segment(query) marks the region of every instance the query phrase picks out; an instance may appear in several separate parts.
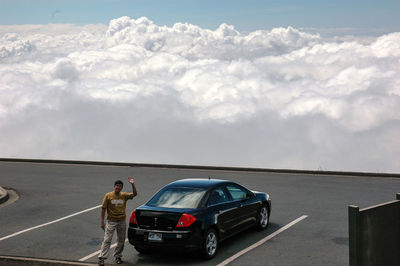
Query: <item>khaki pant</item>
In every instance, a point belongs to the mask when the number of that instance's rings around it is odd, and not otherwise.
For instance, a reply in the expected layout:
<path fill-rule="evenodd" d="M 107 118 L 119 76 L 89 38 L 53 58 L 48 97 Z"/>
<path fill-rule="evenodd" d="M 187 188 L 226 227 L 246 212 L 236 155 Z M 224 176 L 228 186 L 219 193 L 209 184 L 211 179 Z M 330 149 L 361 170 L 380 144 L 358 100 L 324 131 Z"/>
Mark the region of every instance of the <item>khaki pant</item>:
<path fill-rule="evenodd" d="M 117 258 L 117 257 L 121 258 L 122 256 L 122 252 L 124 248 L 125 239 L 126 235 L 126 224 L 125 220 L 123 221 L 111 221 L 107 220 L 106 223 L 104 239 L 101 247 L 101 251 L 99 255 L 99 258 L 103 259 L 107 259 L 114 231 L 116 230 L 117 234 L 117 245 L 114 251 L 114 257 Z"/>

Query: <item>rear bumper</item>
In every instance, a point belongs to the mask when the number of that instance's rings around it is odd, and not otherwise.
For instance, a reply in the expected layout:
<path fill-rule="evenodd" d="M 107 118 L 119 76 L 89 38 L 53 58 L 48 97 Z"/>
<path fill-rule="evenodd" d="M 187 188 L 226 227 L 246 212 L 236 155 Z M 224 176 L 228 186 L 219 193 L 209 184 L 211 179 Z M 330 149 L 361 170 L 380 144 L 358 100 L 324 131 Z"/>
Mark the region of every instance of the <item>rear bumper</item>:
<path fill-rule="evenodd" d="M 178 249 L 193 250 L 201 248 L 202 239 L 200 230 L 193 229 L 195 230 L 175 231 L 166 231 L 143 229 L 129 226 L 128 231 L 128 237 L 129 243 L 135 246 L 142 247 L 148 247 L 172 249 Z M 162 236 L 161 240 L 155 241 L 149 240 L 149 233 L 160 233 Z"/>

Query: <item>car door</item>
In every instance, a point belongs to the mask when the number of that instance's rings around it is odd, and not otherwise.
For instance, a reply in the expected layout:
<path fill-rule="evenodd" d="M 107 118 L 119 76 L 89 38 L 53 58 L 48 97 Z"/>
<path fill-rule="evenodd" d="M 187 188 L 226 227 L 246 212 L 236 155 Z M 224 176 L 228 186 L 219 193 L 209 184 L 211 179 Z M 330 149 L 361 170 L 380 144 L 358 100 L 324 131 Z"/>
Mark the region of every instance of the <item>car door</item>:
<path fill-rule="evenodd" d="M 257 212 L 259 207 L 259 203 L 256 199 L 254 195 L 248 190 L 236 184 L 228 184 L 226 188 L 236 206 L 234 213 L 235 219 L 232 226 L 232 233 L 240 231 L 246 228 L 255 224 L 257 217 Z"/>
<path fill-rule="evenodd" d="M 220 187 L 211 191 L 208 201 L 208 207 L 209 211 L 213 213 L 216 225 L 218 226 L 220 232 L 220 236 L 222 239 L 230 235 L 232 231 L 236 225 L 237 221 L 236 220 L 236 216 L 237 202 L 233 202 L 230 196 L 224 187 Z"/>

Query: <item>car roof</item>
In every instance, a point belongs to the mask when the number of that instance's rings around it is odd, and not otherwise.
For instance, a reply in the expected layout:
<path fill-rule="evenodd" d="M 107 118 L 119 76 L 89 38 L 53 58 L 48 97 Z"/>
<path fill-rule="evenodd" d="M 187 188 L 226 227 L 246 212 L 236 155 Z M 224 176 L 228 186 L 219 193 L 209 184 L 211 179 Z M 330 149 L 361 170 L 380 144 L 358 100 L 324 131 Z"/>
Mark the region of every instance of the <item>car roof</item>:
<path fill-rule="evenodd" d="M 221 184 L 232 183 L 231 181 L 218 179 L 206 179 L 194 178 L 191 178 L 187 179 L 183 179 L 175 181 L 167 185 L 167 186 L 172 187 L 186 187 L 205 188 L 211 188 L 217 186 Z"/>

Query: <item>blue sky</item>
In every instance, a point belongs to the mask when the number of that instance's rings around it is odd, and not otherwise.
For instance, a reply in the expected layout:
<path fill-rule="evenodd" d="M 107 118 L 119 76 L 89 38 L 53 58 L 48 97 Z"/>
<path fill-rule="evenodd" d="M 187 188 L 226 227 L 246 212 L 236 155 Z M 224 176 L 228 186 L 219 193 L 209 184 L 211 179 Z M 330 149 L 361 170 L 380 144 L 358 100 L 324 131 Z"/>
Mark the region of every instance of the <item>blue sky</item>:
<path fill-rule="evenodd" d="M 237 30 L 250 31 L 261 29 L 270 29 L 276 27 L 315 28 L 351 28 L 363 30 L 369 29 L 384 32 L 400 31 L 400 21 L 397 17 L 400 10 L 400 0 L 387 0 L 383 1 L 367 0 L 360 1 L 338 0 L 334 1 L 316 0 L 299 1 L 291 0 L 277 0 L 263 1 L 249 0 L 245 1 L 237 0 L 132 0 L 45 0 L 0 0 L 1 5 L 0 14 L 0 25 L 29 24 L 65 23 L 80 24 L 94 24 L 99 23 L 108 24 L 111 19 L 126 16 L 133 18 L 145 16 L 159 25 L 166 25 L 170 26 L 177 22 L 186 22 L 206 28 L 216 29 L 221 23 L 233 24 Z"/>

